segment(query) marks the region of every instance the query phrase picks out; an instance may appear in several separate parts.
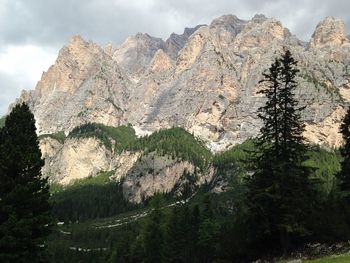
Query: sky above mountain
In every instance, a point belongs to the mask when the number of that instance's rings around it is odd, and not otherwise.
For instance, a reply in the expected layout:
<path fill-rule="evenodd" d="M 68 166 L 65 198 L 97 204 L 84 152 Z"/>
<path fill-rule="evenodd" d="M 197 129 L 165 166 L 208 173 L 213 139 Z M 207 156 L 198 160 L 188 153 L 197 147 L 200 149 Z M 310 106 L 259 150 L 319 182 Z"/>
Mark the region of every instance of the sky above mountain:
<path fill-rule="evenodd" d="M 350 17 L 349 12 L 350 4 L 349 0 L 310 0 L 306 1 L 298 0 L 291 1 L 287 0 L 215 0 L 112 0 L 0 0 L 0 116 L 6 113 L 8 105 L 18 97 L 22 89 L 33 89 L 40 76 L 54 61 L 60 48 L 67 43 L 72 35 L 78 35 L 102 45 L 112 42 L 115 47 L 129 36 L 141 32 L 146 32 L 153 36 L 167 38 L 172 32 L 182 33 L 184 28 L 202 24 L 208 24 L 213 19 L 224 14 L 234 14 L 243 19 L 250 19 L 257 13 L 276 18 L 281 22 L 302 40 L 308 41 L 318 22 L 326 16 L 333 16 L 342 19 L 350 29 Z"/>

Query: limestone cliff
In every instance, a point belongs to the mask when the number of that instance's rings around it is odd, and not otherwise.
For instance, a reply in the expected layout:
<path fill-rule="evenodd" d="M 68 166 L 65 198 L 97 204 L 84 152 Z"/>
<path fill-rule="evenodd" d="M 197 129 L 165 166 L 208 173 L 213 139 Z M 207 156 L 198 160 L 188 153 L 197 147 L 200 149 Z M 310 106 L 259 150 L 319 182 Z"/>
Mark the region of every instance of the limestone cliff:
<path fill-rule="evenodd" d="M 117 161 L 113 153 L 109 150 L 98 140 L 94 138 L 83 138 L 79 139 L 75 138 L 69 138 L 62 144 L 56 140 L 48 137 L 40 140 L 40 145 L 45 161 L 45 165 L 43 168 L 43 174 L 49 177 L 49 181 L 65 185 L 71 183 L 75 180 L 85 178 L 90 176 L 94 176 L 103 171 L 109 171 L 115 169 Z"/>
<path fill-rule="evenodd" d="M 209 25 L 203 25 L 186 29 L 182 35 L 172 34 L 167 41 L 140 33 L 129 38 L 117 48 L 108 47 L 102 48 L 77 36 L 72 38 L 71 42 L 61 50 L 55 63 L 42 77 L 33 91 L 24 91 L 19 101 L 27 101 L 35 114 L 39 133 L 50 133 L 63 130 L 67 133 L 76 126 L 88 122 L 97 122 L 112 126 L 131 123 L 140 133 L 151 132 L 161 128 L 176 126 L 182 126 L 207 141 L 212 150 L 219 151 L 257 134 L 260 124 L 256 114 L 257 108 L 264 103 L 264 98 L 257 94 L 262 73 L 267 69 L 276 56 L 280 55 L 284 48 L 289 48 L 298 61 L 301 72 L 299 77 L 300 83 L 298 94 L 301 105 L 308 105 L 303 117 L 308 126 L 323 130 L 323 132 L 313 132 L 311 137 L 310 128 L 305 135 L 309 141 L 330 146 L 340 146 L 336 129 L 327 129 L 327 121 L 332 115 L 339 107 L 343 107 L 350 99 L 349 76 L 350 44 L 345 32 L 344 23 L 340 20 L 328 17 L 318 24 L 309 43 L 305 43 L 299 40 L 276 19 L 257 15 L 247 22 L 232 15 L 226 15 L 216 19 Z"/>
<path fill-rule="evenodd" d="M 129 38 L 117 48 L 109 46 L 102 48 L 77 36 L 72 38 L 71 42 L 60 50 L 57 60 L 41 78 L 34 90 L 24 91 L 18 101 L 24 101 L 29 104 L 36 118 L 39 134 L 63 131 L 67 134 L 76 126 L 89 122 L 96 122 L 111 126 L 131 124 L 138 134 L 146 134 L 162 128 L 181 126 L 204 140 L 213 151 L 221 151 L 258 134 L 261 123 L 257 117 L 257 109 L 265 102 L 265 98 L 258 94 L 260 87 L 259 80 L 275 58 L 288 48 L 299 62 L 299 86 L 296 94 L 301 105 L 307 106 L 302 116 L 306 124 L 305 138 L 310 142 L 336 148 L 342 143 L 337 129 L 350 99 L 350 44 L 342 21 L 328 16 L 318 24 L 310 41 L 306 43 L 296 37 L 276 19 L 258 15 L 247 21 L 232 15 L 226 15 L 213 20 L 211 24 L 186 29 L 182 35 L 172 34 L 167 41 L 140 33 Z M 123 172 L 114 178 L 120 178 L 127 174 L 125 185 L 126 192 L 132 189 L 134 201 L 161 188 L 168 189 L 162 183 L 164 179 L 169 186 L 176 180 L 183 169 L 193 169 L 192 164 L 175 162 L 155 175 L 152 185 L 143 181 L 151 176 L 149 172 L 143 177 L 138 176 L 125 159 L 136 165 L 140 157 L 126 152 L 120 159 L 92 140 L 71 140 L 62 144 L 45 139 L 41 143 L 43 152 L 46 159 L 45 174 L 55 173 L 55 181 L 67 183 L 72 179 L 95 174 L 98 170 L 122 168 Z M 74 153 L 74 149 L 78 149 L 93 160 Z"/>

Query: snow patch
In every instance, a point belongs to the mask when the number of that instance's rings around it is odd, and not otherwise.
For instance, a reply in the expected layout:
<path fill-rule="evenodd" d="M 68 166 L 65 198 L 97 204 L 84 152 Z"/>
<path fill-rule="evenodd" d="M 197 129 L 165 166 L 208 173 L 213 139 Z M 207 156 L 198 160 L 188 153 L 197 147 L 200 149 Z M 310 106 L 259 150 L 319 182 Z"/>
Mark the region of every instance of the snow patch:
<path fill-rule="evenodd" d="M 143 129 L 142 128 L 137 126 L 133 126 L 133 128 L 135 131 L 135 133 L 138 138 L 147 136 L 152 134 L 152 131 L 147 130 Z"/>

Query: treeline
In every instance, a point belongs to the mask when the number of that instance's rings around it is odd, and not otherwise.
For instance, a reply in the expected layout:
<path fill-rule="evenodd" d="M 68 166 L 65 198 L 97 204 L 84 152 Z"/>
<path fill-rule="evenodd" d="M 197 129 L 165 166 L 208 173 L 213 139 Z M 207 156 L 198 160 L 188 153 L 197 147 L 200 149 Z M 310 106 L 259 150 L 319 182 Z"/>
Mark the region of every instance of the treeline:
<path fill-rule="evenodd" d="M 110 181 L 109 177 L 112 173 L 108 172 L 109 173 L 103 173 L 93 178 L 88 178 L 77 181 L 71 186 L 67 187 L 67 189 L 62 189 L 52 194 L 51 199 L 54 205 L 53 206 L 52 213 L 57 220 L 65 223 L 85 221 L 84 220 L 108 217 L 123 213 L 140 208 L 140 205 L 131 203 L 124 198 L 123 191 L 122 182 L 118 182 Z"/>
<path fill-rule="evenodd" d="M 89 123 L 82 125 L 75 128 L 69 133 L 68 138 L 79 138 L 94 137 L 100 140 L 107 148 L 111 150 L 114 148 L 115 151 L 120 153 L 122 151 L 130 148 L 134 143 L 136 139 L 135 131 L 132 127 L 128 126 L 124 126 L 114 127 L 106 126 L 102 124 L 92 123 Z"/>
<path fill-rule="evenodd" d="M 71 131 L 68 137 L 73 138 L 94 137 L 100 140 L 108 149 L 114 149 L 119 153 L 124 150 L 135 151 L 143 151 L 145 155 L 154 151 L 160 155 L 168 155 L 182 160 L 186 160 L 203 169 L 207 167 L 212 162 L 212 154 L 202 141 L 197 138 L 192 134 L 188 133 L 185 129 L 178 127 L 156 131 L 150 135 L 139 138 L 136 137 L 134 129 L 130 126 L 111 127 L 100 124 L 92 123 L 88 123 L 75 128 Z"/>
<path fill-rule="evenodd" d="M 191 206 L 186 204 L 169 209 L 164 209 L 164 202 L 161 195 L 156 195 L 151 202 L 152 211 L 148 217 L 141 223 L 140 230 L 131 242 L 122 242 L 117 244 L 111 257 L 110 262 L 190 262 L 212 262 L 217 256 L 220 237 L 220 226 L 216 220 L 212 206 L 210 196 L 204 195 L 202 203 Z"/>
<path fill-rule="evenodd" d="M 142 150 L 146 153 L 154 152 L 154 151 L 161 155 L 169 155 L 176 158 L 189 161 L 199 168 L 203 169 L 208 167 L 212 160 L 212 154 L 205 145 L 204 142 L 195 137 L 194 135 L 189 133 L 184 129 L 179 127 L 172 128 L 158 131 L 148 136 L 143 137 L 137 140 L 133 144 L 130 149 L 135 151 L 136 150 Z"/>

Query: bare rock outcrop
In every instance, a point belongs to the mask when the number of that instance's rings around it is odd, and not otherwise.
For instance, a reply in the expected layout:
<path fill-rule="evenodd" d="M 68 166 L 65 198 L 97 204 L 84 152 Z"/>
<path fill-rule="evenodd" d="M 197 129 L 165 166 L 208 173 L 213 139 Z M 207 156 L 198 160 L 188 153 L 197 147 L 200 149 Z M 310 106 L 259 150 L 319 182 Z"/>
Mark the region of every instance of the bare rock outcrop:
<path fill-rule="evenodd" d="M 123 184 L 123 191 L 126 198 L 132 202 L 139 203 L 154 195 L 155 193 L 160 192 L 168 193 L 173 190 L 175 190 L 174 187 L 181 184 L 183 174 L 186 172 L 193 174 L 196 168 L 194 165 L 186 161 L 182 161 L 174 159 L 167 155 L 163 156 L 159 156 L 153 153 L 140 157 L 138 160 L 128 172 L 125 176 Z M 209 181 L 213 175 L 213 171 L 211 169 L 206 173 L 199 174 L 198 184 L 203 184 L 205 180 Z"/>
<path fill-rule="evenodd" d="M 186 43 L 188 39 L 196 30 L 202 26 L 203 25 L 199 25 L 193 28 L 185 28 L 183 34 L 179 35 L 180 34 L 172 33 L 170 36 L 166 41 L 164 45 L 164 49 L 169 56 L 173 59 L 176 60 L 179 51 L 183 48 Z"/>
<path fill-rule="evenodd" d="M 117 162 L 112 152 L 105 147 L 100 141 L 94 138 L 82 138 L 78 139 L 74 138 L 67 138 L 63 144 L 52 138 L 45 138 L 40 141 L 40 147 L 46 162 L 43 168 L 43 174 L 49 178 L 49 181 L 65 185 L 71 183 L 75 180 L 82 179 L 87 177 L 94 176 L 101 172 L 114 170 Z"/>
<path fill-rule="evenodd" d="M 327 17 L 318 24 L 315 31 L 312 36 L 310 43 L 310 48 L 321 48 L 327 46 L 337 46 L 345 44 L 349 44 L 349 41 L 346 35 L 344 22 L 342 20 L 331 17 Z"/>
<path fill-rule="evenodd" d="M 34 90 L 29 92 L 25 91 L 17 102 L 25 101 L 29 104 L 35 116 L 39 135 L 40 134 L 52 133 L 64 130 L 67 133 L 75 127 L 86 122 L 97 122 L 112 126 L 118 126 L 121 121 L 123 110 L 128 94 L 128 81 L 121 73 L 117 64 L 110 56 L 94 43 L 85 41 L 79 36 L 74 36 L 68 45 L 62 48 L 54 65 L 50 67 L 48 71 L 43 73 L 42 77 Z"/>

